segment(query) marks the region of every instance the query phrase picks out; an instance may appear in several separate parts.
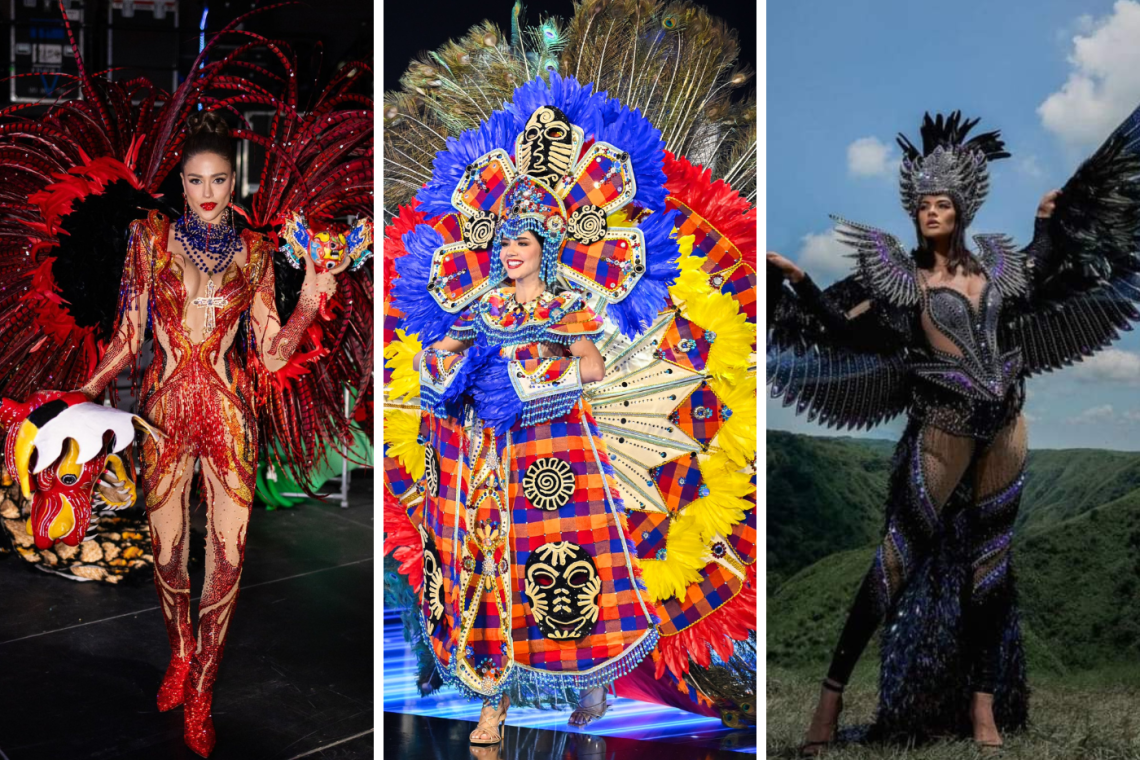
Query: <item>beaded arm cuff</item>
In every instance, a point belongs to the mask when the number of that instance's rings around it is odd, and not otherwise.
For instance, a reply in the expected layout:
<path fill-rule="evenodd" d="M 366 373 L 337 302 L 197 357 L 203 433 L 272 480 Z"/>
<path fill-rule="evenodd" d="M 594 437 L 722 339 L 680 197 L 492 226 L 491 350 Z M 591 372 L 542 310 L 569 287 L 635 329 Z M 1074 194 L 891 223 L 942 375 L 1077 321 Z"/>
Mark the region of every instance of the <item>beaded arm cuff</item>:
<path fill-rule="evenodd" d="M 582 397 L 582 386 L 579 371 L 579 357 L 515 360 L 509 363 L 511 383 L 522 405 L 521 424 L 527 426 L 546 422 L 568 414 Z"/>
<path fill-rule="evenodd" d="M 284 362 L 288 361 L 298 347 L 301 340 L 318 313 L 320 296 L 315 292 L 307 292 L 303 290 L 296 306 L 288 321 L 273 338 L 268 351 L 268 355 Z"/>
<path fill-rule="evenodd" d="M 92 375 L 79 391 L 92 401 L 102 395 L 105 389 L 133 359 L 138 350 L 138 344 L 142 341 L 136 340 L 136 328 L 132 318 L 125 317 L 121 326 L 108 346 L 101 361 Z"/>
<path fill-rule="evenodd" d="M 446 407 L 456 394 L 452 386 L 468 358 L 465 354 L 456 353 L 434 348 L 427 348 L 422 353 L 420 361 L 420 401 L 422 410 L 437 417 L 445 417 L 450 416 Z"/>
<path fill-rule="evenodd" d="M 458 317 L 447 333 L 447 337 L 463 342 L 474 341 L 477 334 L 475 327 L 474 314 L 472 310 L 467 310 Z"/>

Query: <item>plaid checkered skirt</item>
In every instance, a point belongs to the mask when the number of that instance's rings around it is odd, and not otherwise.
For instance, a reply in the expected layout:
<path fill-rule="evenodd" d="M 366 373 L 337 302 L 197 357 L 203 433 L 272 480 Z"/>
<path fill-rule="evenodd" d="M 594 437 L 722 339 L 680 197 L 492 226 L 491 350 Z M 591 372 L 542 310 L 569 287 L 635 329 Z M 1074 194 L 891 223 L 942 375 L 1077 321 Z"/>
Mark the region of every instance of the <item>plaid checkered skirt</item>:
<path fill-rule="evenodd" d="M 425 541 L 424 624 L 445 679 L 472 697 L 492 698 L 515 684 L 533 690 L 577 690 L 606 685 L 635 667 L 657 644 L 656 616 L 640 582 L 637 560 L 607 453 L 587 404 L 583 401 L 568 414 L 546 423 L 515 427 L 501 436 L 475 422 L 464 430 L 458 420 L 425 416 L 425 436 L 429 442 L 427 492 L 422 511 L 422 535 Z"/>

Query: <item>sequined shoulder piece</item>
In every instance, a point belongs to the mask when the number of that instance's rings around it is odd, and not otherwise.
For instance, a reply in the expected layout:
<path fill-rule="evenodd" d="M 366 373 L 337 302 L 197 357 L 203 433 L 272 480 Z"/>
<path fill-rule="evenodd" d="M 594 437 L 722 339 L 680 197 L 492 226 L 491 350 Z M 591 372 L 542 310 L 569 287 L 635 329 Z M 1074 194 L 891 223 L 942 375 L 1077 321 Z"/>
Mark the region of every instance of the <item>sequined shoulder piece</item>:
<path fill-rule="evenodd" d="M 265 235 L 248 230 L 242 232 L 242 237 L 247 249 L 247 270 L 249 274 L 249 281 L 253 283 L 259 283 L 268 266 L 272 266 L 274 246 Z"/>
<path fill-rule="evenodd" d="M 920 301 L 920 291 L 914 259 L 897 238 L 887 232 L 831 215 L 832 219 L 837 223 L 836 231 L 841 241 L 855 250 L 851 255 L 856 261 L 859 278 L 878 298 L 897 306 L 908 307 L 917 305 Z"/>
<path fill-rule="evenodd" d="M 977 257 L 990 279 L 1004 297 L 1025 295 L 1028 291 L 1027 258 L 1024 252 L 1016 248 L 1012 238 L 1003 234 L 982 234 L 973 237 L 978 250 Z"/>
<path fill-rule="evenodd" d="M 131 245 L 136 255 L 142 258 L 138 260 L 140 265 L 144 260 L 149 262 L 147 269 L 153 266 L 155 271 L 162 270 L 168 266 L 171 258 L 165 239 L 169 229 L 169 219 L 158 210 L 151 210 L 146 216 L 131 223 Z"/>

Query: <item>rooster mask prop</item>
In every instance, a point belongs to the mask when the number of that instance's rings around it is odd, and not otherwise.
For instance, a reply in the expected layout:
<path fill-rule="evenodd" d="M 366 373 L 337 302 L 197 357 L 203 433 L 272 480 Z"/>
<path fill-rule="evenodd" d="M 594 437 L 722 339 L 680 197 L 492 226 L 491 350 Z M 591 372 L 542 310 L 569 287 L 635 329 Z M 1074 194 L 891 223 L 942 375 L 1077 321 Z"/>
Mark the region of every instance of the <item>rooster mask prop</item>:
<path fill-rule="evenodd" d="M 134 442 L 136 428 L 157 438 L 162 434 L 137 415 L 92 403 L 79 392 L 42 391 L 33 394 L 25 404 L 6 399 L 0 405 L 0 425 L 7 428 L 4 463 L 7 472 L 15 475 L 25 498 L 32 500 L 32 511 L 26 527 L 39 549 L 49 549 L 57 540 L 74 547 L 84 540 L 90 521 L 93 499 L 106 508 L 114 509 L 129 506 L 135 501 L 134 469 L 127 450 Z"/>

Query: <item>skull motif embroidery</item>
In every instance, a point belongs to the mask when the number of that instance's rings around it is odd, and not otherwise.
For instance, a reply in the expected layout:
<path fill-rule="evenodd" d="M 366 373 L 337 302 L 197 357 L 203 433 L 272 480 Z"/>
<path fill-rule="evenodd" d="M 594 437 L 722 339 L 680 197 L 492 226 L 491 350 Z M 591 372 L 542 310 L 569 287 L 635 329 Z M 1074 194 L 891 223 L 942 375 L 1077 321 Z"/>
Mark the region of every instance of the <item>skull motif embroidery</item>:
<path fill-rule="evenodd" d="M 569 119 L 557 107 L 543 106 L 536 110 L 525 125 L 522 138 L 517 147 L 516 164 L 521 173 L 551 185 L 570 170 L 573 159 L 573 136 Z"/>
<path fill-rule="evenodd" d="M 445 611 L 443 590 L 442 565 L 433 537 L 420 525 L 419 530 L 423 544 L 423 564 L 424 579 L 422 608 L 430 629 L 438 624 L 443 617 Z"/>
<path fill-rule="evenodd" d="M 440 482 L 441 476 L 439 459 L 434 449 L 429 445 L 425 447 L 425 464 L 424 485 L 426 490 L 426 494 L 430 497 L 438 497 L 440 492 Z"/>
<path fill-rule="evenodd" d="M 525 566 L 525 591 L 530 604 L 532 614 L 541 632 L 546 638 L 559 641 L 576 640 L 586 635 L 598 620 L 600 609 L 598 602 L 601 588 L 601 581 L 593 559 L 581 546 L 567 541 L 545 544 L 530 554 Z"/>

